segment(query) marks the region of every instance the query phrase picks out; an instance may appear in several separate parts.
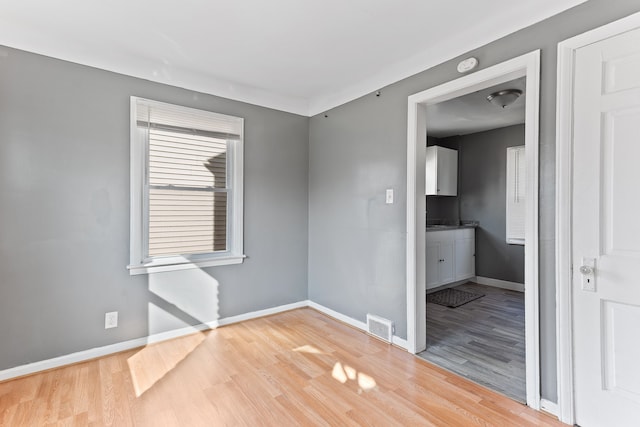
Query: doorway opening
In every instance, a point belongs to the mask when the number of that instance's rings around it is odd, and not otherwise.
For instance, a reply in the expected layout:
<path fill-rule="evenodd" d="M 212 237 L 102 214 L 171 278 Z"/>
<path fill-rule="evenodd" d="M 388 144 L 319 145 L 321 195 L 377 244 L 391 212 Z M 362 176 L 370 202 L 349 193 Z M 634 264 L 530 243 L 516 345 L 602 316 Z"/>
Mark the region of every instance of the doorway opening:
<path fill-rule="evenodd" d="M 409 351 L 416 354 L 427 350 L 427 332 L 428 326 L 426 309 L 427 271 L 425 228 L 428 217 L 426 201 L 425 167 L 427 151 L 426 144 L 429 129 L 437 127 L 428 116 L 428 107 L 519 79 L 523 80 L 526 97 L 524 104 L 524 159 L 527 172 L 525 182 L 526 194 L 524 218 L 525 233 L 524 270 L 524 304 L 526 403 L 535 409 L 540 408 L 538 294 L 538 115 L 539 93 L 539 50 L 530 53 L 410 96 L 408 100 L 407 213 L 407 341 Z M 428 275 L 433 278 L 433 269 Z M 458 213 L 458 221 L 462 219 Z"/>
<path fill-rule="evenodd" d="M 427 105 L 427 151 L 426 174 L 439 172 L 436 188 L 426 184 L 426 235 L 427 349 L 417 354 L 422 358 L 503 394 L 522 403 L 526 402 L 524 299 L 524 211 L 526 171 L 525 165 L 524 132 L 526 96 L 524 76 L 510 81 L 436 104 Z M 515 93 L 508 105 L 491 103 L 494 94 Z M 455 161 L 447 163 L 442 158 L 430 159 L 435 153 L 453 156 Z"/>

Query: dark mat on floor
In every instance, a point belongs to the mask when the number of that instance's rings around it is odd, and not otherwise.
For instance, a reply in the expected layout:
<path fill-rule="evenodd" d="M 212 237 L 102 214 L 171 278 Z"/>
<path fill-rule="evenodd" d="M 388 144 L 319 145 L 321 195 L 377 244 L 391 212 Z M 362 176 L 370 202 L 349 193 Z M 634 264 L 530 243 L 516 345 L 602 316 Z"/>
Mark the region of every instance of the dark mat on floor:
<path fill-rule="evenodd" d="M 482 297 L 485 295 L 466 291 L 462 291 L 454 288 L 447 288 L 449 289 L 444 289 L 428 294 L 427 295 L 427 302 L 446 306 L 451 308 L 455 308 Z"/>

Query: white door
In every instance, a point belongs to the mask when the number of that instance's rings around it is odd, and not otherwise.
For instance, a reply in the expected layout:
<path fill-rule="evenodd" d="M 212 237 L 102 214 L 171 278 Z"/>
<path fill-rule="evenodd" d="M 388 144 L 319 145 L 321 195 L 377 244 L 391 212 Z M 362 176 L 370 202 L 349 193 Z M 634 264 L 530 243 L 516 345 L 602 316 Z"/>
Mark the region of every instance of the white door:
<path fill-rule="evenodd" d="M 442 147 L 438 147 L 437 154 L 437 195 L 442 196 L 457 196 L 458 163 L 458 154 L 457 150 L 450 149 Z"/>
<path fill-rule="evenodd" d="M 454 242 L 455 250 L 455 280 L 461 280 L 475 276 L 475 229 L 462 229 L 456 231 L 456 237 Z"/>
<path fill-rule="evenodd" d="M 440 246 L 439 250 L 440 256 L 440 261 L 439 270 L 440 282 L 444 284 L 455 281 L 454 270 L 454 251 L 453 232 L 448 231 L 447 239 L 440 242 Z"/>
<path fill-rule="evenodd" d="M 573 276 L 574 390 L 576 423 L 583 427 L 600 426 L 640 426 L 640 30 L 635 30 L 577 49 L 575 57 L 573 139 L 572 254 Z"/>
<path fill-rule="evenodd" d="M 426 289 L 428 290 L 436 287 L 440 285 L 439 270 L 439 261 L 440 257 L 439 250 L 439 242 L 431 242 L 427 238 L 426 247 Z"/>

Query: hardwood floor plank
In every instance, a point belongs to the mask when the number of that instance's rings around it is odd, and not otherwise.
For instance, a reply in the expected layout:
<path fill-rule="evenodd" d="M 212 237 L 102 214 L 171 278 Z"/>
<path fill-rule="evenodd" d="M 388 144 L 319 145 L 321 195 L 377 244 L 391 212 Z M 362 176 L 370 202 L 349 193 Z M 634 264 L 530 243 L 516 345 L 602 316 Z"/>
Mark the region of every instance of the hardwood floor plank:
<path fill-rule="evenodd" d="M 297 403 L 286 395 L 281 395 L 276 397 L 276 400 L 282 408 L 284 410 L 294 419 L 297 425 L 306 425 L 329 426 L 330 424 L 308 405 L 303 402 L 298 401 Z"/>
<path fill-rule="evenodd" d="M 306 308 L 227 326 L 10 381 L 0 383 L 0 426 L 80 425 L 85 426 L 307 426 L 495 426 L 562 425 L 556 420 L 369 336 L 311 309 Z M 485 340 L 479 339 L 476 344 L 479 352 L 484 350 Z"/>

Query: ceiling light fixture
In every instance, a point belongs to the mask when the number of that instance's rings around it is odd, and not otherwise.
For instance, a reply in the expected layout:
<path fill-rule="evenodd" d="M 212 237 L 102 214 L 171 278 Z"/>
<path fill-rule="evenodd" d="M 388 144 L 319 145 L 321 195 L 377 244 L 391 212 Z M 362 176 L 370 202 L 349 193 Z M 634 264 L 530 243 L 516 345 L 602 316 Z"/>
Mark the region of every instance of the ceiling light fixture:
<path fill-rule="evenodd" d="M 519 97 L 523 93 L 522 90 L 516 89 L 507 89 L 496 92 L 490 94 L 487 98 L 488 101 L 497 106 L 504 108 L 514 103 Z"/>

